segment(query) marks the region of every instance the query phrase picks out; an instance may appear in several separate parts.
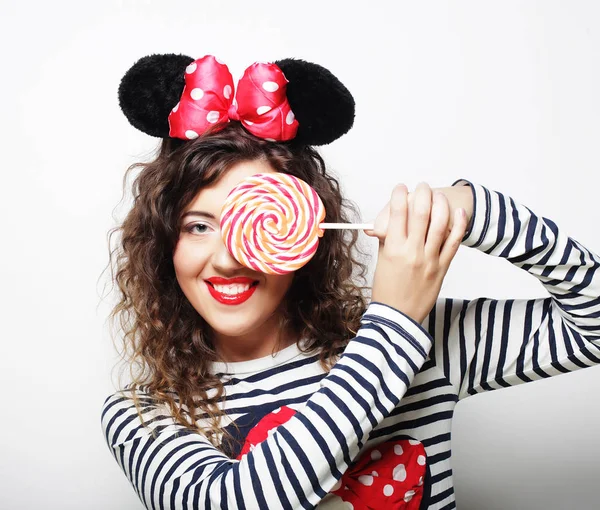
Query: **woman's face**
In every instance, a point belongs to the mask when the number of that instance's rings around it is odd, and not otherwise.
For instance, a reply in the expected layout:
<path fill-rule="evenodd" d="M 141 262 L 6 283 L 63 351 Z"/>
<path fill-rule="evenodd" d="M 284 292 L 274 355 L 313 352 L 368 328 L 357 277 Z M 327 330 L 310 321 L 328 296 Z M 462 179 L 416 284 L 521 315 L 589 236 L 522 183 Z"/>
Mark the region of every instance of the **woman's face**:
<path fill-rule="evenodd" d="M 282 275 L 271 275 L 255 271 L 242 265 L 232 257 L 222 240 L 219 226 L 221 209 L 230 191 L 244 178 L 259 173 L 274 173 L 274 169 L 265 161 L 247 161 L 234 164 L 216 183 L 202 189 L 183 212 L 179 239 L 174 252 L 173 259 L 176 277 L 183 292 L 192 305 L 214 331 L 217 349 L 231 357 L 241 359 L 264 356 L 271 352 L 276 340 L 279 314 L 278 308 L 292 283 L 293 273 Z"/>

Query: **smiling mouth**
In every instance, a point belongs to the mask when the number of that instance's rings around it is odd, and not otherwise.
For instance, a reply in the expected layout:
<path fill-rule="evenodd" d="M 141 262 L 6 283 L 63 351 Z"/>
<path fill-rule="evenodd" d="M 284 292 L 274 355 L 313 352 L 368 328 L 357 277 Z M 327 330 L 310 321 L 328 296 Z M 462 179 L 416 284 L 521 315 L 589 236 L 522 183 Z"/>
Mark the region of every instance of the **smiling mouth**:
<path fill-rule="evenodd" d="M 222 304 L 231 305 L 238 305 L 248 300 L 254 293 L 259 283 L 258 281 L 253 282 L 250 284 L 229 284 L 231 285 L 214 284 L 206 280 L 205 279 L 210 295 L 217 301 Z"/>
<path fill-rule="evenodd" d="M 241 283 L 231 284 L 214 284 L 208 280 L 205 282 L 210 286 L 216 291 L 222 294 L 230 296 L 235 296 L 242 293 L 246 292 L 250 289 L 258 285 L 260 281 L 255 281 L 251 283 L 239 284 Z"/>

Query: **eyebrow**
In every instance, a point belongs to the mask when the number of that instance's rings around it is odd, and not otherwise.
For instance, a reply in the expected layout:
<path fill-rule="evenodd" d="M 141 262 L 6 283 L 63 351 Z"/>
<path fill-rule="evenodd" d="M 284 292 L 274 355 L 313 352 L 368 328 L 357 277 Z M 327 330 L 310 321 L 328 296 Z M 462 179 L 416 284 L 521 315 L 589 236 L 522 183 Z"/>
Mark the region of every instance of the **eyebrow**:
<path fill-rule="evenodd" d="M 207 212 L 201 211 L 197 211 L 194 210 L 186 212 L 182 217 L 182 220 L 186 218 L 188 216 L 197 216 L 215 220 L 217 218 L 212 214 Z"/>

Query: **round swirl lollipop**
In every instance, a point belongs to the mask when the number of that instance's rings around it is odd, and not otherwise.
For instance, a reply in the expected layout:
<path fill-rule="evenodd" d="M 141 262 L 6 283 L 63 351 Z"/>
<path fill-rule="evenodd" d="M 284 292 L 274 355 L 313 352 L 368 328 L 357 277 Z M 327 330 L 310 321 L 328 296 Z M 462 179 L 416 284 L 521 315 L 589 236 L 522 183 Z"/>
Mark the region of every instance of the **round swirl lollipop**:
<path fill-rule="evenodd" d="M 319 226 L 325 215 L 325 208 L 317 193 L 305 182 L 289 174 L 277 173 L 264 173 L 251 176 L 245 179 L 230 192 L 222 209 L 220 227 L 224 242 L 233 257 L 242 264 L 257 271 L 270 274 L 285 274 L 298 269 L 307 263 L 314 255 L 324 231 Z"/>
<path fill-rule="evenodd" d="M 284 173 L 262 173 L 248 177 L 231 190 L 222 209 L 220 225 L 222 237 L 227 248 L 236 260 L 249 268 L 269 274 L 284 274 L 297 270 L 308 262 L 314 255 L 325 229 L 372 229 L 374 224 L 321 223 L 325 216 L 325 208 L 316 191 L 299 178 Z"/>

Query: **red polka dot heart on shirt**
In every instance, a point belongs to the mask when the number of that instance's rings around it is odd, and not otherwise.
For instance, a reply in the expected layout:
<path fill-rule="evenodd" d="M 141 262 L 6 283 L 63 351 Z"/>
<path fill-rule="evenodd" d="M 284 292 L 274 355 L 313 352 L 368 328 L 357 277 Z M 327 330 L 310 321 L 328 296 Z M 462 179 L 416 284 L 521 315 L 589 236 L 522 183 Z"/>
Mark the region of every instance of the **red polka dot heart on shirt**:
<path fill-rule="evenodd" d="M 423 496 L 423 482 L 426 470 L 426 452 L 421 442 L 411 439 L 402 439 L 382 443 L 373 448 L 362 452 L 359 457 L 330 491 L 352 506 L 354 510 L 388 509 L 399 510 L 418 510 Z M 240 460 L 244 455 L 253 450 L 255 446 L 269 437 L 278 426 L 288 421 L 295 413 L 294 409 L 284 406 L 265 416 L 249 431 L 244 445 L 237 459 Z"/>

